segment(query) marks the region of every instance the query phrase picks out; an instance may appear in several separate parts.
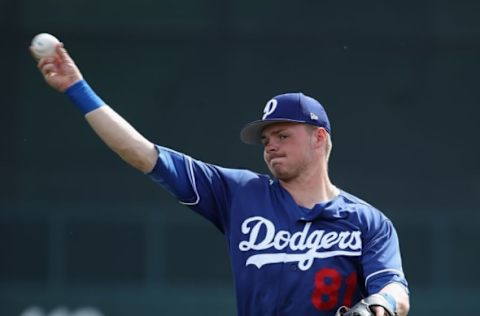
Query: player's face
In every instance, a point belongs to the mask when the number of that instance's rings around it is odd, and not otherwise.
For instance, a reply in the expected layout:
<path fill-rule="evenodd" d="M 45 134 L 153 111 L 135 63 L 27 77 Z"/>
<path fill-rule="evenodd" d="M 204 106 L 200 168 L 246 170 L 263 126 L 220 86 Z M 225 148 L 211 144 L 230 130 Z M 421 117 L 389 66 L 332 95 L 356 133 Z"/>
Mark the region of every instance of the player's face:
<path fill-rule="evenodd" d="M 264 128 L 262 132 L 262 143 L 264 147 L 264 159 L 271 172 L 276 178 L 284 181 L 288 181 L 298 177 L 304 172 L 307 172 L 309 167 L 315 159 L 314 146 L 312 142 L 313 133 L 309 131 L 304 124 L 292 123 L 275 123 Z"/>

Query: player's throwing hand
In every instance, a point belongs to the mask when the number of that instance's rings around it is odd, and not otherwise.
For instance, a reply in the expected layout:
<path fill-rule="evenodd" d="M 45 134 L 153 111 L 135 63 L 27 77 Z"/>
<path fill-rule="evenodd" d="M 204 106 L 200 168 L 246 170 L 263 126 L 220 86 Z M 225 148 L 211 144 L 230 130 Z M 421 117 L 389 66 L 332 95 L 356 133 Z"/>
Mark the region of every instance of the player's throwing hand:
<path fill-rule="evenodd" d="M 62 43 L 57 44 L 54 56 L 44 57 L 39 60 L 37 66 L 43 75 L 46 82 L 53 88 L 61 92 L 63 92 L 74 83 L 83 79 L 82 75 L 72 59 L 68 54 Z M 35 59 L 31 46 L 30 50 Z"/>

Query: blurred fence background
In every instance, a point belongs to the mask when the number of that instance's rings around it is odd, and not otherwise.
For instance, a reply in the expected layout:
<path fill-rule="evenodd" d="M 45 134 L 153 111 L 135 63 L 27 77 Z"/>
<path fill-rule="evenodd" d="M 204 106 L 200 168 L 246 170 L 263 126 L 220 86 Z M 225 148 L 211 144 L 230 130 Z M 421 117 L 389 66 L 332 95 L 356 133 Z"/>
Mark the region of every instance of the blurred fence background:
<path fill-rule="evenodd" d="M 476 201 L 480 192 L 479 111 L 480 2 L 474 1 L 384 1 L 262 0 L 137 1 L 0 0 L 0 23 L 4 36 L 0 42 L 0 151 L 0 316 L 47 316 L 208 315 L 235 315 L 235 305 L 232 279 L 223 238 L 212 225 L 179 204 L 147 178 L 125 165 L 94 136 L 76 109 L 63 96 L 44 85 L 27 48 L 34 34 L 47 31 L 62 39 L 89 82 L 102 97 L 151 140 L 209 162 L 229 167 L 243 167 L 266 173 L 259 148 L 241 145 L 237 133 L 244 123 L 259 117 L 266 101 L 273 95 L 289 91 L 302 91 L 317 98 L 326 107 L 332 122 L 334 147 L 330 167 L 333 183 L 379 207 L 393 220 L 399 232 L 405 269 L 412 291 L 412 315 L 450 315 L 454 313 L 474 313 L 480 293 L 478 230 L 480 218 Z"/>

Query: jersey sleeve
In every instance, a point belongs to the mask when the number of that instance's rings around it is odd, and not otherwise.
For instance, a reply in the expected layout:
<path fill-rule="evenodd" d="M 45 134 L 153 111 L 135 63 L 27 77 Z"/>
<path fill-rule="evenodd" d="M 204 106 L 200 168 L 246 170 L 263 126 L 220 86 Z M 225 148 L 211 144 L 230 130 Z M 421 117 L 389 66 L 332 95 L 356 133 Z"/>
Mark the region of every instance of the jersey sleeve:
<path fill-rule="evenodd" d="M 162 146 L 157 146 L 157 150 L 159 154 L 157 162 L 149 176 L 162 187 L 170 193 L 182 204 L 187 206 L 209 220 L 224 233 L 228 224 L 229 210 L 229 206 L 231 198 L 231 192 L 236 186 L 240 186 L 242 177 L 247 173 L 243 170 L 229 169 L 223 168 L 196 160 L 189 156 Z"/>
<path fill-rule="evenodd" d="M 403 285 L 408 293 L 408 285 L 403 272 L 399 243 L 396 231 L 391 221 L 379 213 L 378 217 L 372 221 L 363 250 L 362 263 L 366 290 L 370 294 L 376 293 L 388 284 L 393 282 L 397 282 Z"/>

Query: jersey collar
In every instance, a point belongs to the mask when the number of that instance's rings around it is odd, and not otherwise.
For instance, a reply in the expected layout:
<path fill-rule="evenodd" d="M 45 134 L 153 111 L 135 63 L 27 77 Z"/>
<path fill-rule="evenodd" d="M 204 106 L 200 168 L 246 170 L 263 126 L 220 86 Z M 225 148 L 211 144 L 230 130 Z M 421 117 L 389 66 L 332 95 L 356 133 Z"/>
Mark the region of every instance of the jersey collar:
<path fill-rule="evenodd" d="M 292 211 L 291 212 L 290 216 L 299 221 L 303 221 L 308 222 L 313 221 L 317 219 L 337 219 L 346 218 L 348 215 L 348 213 L 344 211 L 341 205 L 342 196 L 344 192 L 341 189 L 339 194 L 332 200 L 316 204 L 313 208 L 309 209 L 298 205 L 293 198 L 289 192 L 284 188 L 282 186 L 278 180 L 275 180 L 273 185 L 277 187 L 279 193 L 287 204 L 287 208 Z"/>

